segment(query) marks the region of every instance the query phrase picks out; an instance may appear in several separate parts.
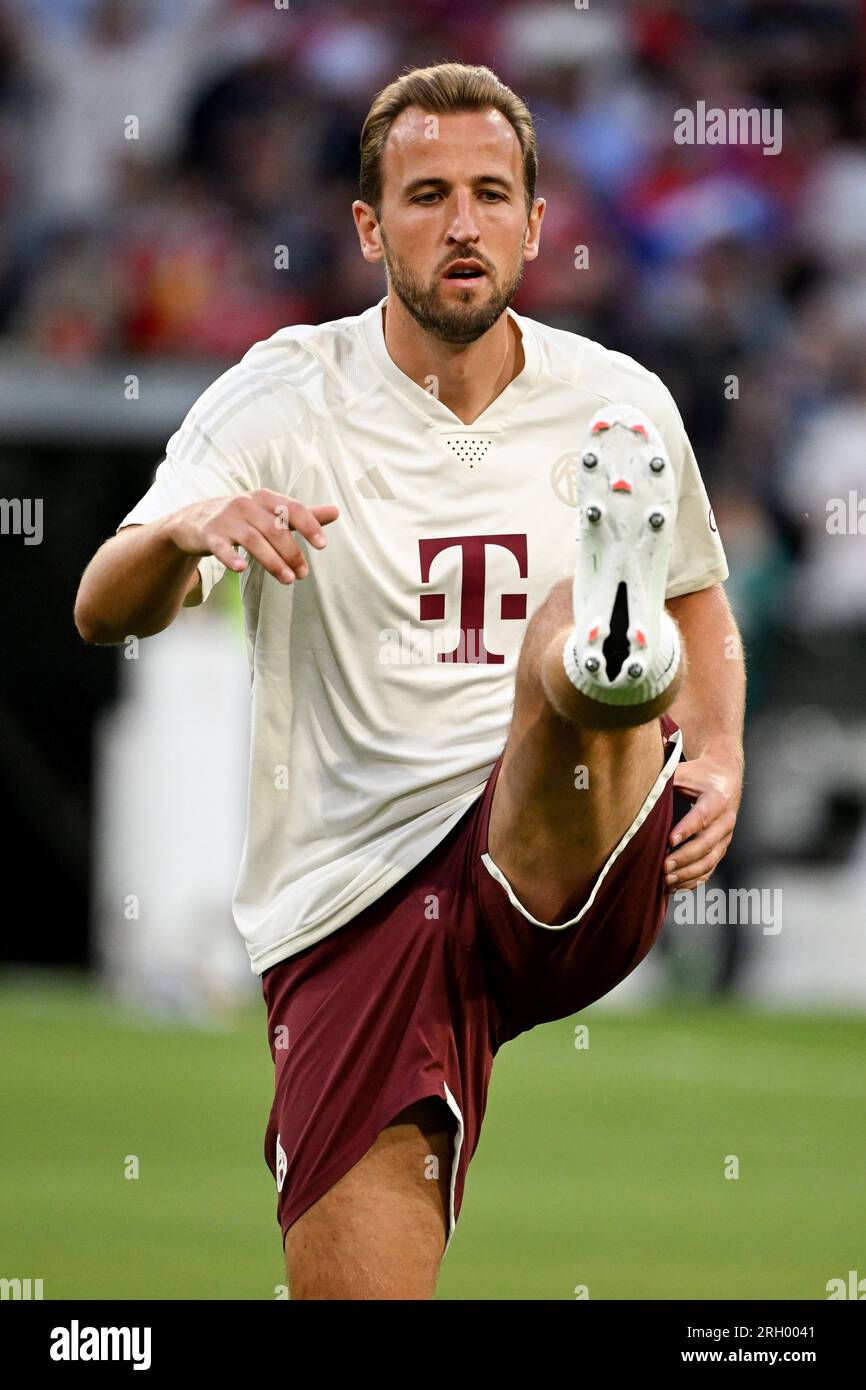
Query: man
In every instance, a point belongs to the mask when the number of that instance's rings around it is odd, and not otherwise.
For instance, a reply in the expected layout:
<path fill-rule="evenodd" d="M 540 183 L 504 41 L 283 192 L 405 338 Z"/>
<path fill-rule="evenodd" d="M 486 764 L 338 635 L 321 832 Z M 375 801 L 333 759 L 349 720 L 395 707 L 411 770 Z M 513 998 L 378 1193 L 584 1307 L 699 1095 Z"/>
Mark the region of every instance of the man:
<path fill-rule="evenodd" d="M 202 602 L 227 567 L 241 573 L 253 699 L 249 826 L 233 909 L 266 998 L 277 1085 L 264 1148 L 274 1177 L 293 1298 L 430 1298 L 460 1209 L 467 1167 L 478 1141 L 493 1057 L 502 1043 L 541 1022 L 570 1015 L 606 993 L 638 964 L 658 936 L 669 890 L 707 880 L 730 841 L 741 791 L 744 673 L 734 621 L 721 586 L 728 570 L 698 469 L 675 405 L 660 381 L 629 358 L 517 315 L 508 307 L 527 261 L 537 256 L 545 200 L 535 196 L 536 140 L 527 107 L 486 69 L 446 63 L 403 76 L 377 96 L 361 134 L 361 198 L 352 206 L 363 256 L 387 268 L 388 296 L 359 317 L 283 330 L 255 347 L 202 395 L 170 442 L 151 489 L 92 560 L 81 582 L 75 619 L 85 640 L 101 643 L 162 631 L 183 606 Z M 671 841 L 674 785 L 695 799 Z"/>

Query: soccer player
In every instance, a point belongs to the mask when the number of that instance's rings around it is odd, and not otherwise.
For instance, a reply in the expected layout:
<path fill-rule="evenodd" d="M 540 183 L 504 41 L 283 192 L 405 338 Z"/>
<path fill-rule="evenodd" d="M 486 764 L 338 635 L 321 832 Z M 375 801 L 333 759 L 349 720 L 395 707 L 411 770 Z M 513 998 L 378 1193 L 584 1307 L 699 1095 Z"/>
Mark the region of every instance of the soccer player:
<path fill-rule="evenodd" d="M 538 1024 L 571 1015 L 608 992 L 641 962 L 659 934 L 670 890 L 706 882 L 729 844 L 741 795 L 744 668 L 736 625 L 721 585 L 729 573 L 711 509 L 678 409 L 660 380 L 627 356 L 516 314 L 509 305 L 539 245 L 545 202 L 536 195 L 537 148 L 529 110 L 489 69 L 447 63 L 405 74 L 377 95 L 362 130 L 360 199 L 352 205 L 362 256 L 387 270 L 387 296 L 361 314 L 316 326 L 289 326 L 257 345 L 204 392 L 170 440 L 152 486 L 88 565 L 76 601 L 76 625 L 87 642 L 113 643 L 162 631 L 183 607 L 201 603 L 228 568 L 240 573 L 253 689 L 249 823 L 233 908 L 266 1002 L 276 1090 L 265 1139 L 293 1299 L 430 1299 L 459 1214 L 468 1165 L 478 1143 L 493 1058 L 502 1044 Z M 674 826 L 674 785 L 694 804 Z"/>

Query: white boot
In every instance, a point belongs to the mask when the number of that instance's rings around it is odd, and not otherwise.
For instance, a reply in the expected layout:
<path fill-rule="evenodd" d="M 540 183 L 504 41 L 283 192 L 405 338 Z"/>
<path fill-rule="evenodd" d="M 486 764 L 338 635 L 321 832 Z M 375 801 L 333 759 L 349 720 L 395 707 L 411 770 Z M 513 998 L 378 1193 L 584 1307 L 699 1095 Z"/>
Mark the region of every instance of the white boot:
<path fill-rule="evenodd" d="M 578 477 L 577 559 L 573 589 L 575 628 L 566 642 L 563 657 L 569 680 L 585 695 L 611 705 L 632 705 L 647 702 L 661 694 L 676 676 L 681 657 L 678 629 L 663 605 L 677 513 L 677 481 L 658 430 L 646 414 L 622 402 L 600 409 L 593 417 Z M 607 654 L 602 650 L 614 627 Z"/>

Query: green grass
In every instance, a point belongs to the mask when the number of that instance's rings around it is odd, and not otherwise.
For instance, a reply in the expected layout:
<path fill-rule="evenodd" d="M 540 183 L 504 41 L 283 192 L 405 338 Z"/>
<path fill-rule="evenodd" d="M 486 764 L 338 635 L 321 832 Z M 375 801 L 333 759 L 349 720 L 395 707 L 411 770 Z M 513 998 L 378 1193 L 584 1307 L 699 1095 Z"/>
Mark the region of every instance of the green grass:
<path fill-rule="evenodd" d="M 482 1139 L 469 1171 L 463 1210 L 439 1279 L 440 1299 L 573 1299 L 576 1285 L 587 1285 L 591 1299 L 822 1299 L 827 1280 L 853 1269 L 866 1276 L 866 1216 L 862 1196 L 866 1165 L 866 1019 L 834 1016 L 767 1016 L 741 1009 L 690 1007 L 627 1015 L 587 1011 L 590 1048 L 575 1050 L 573 1022 L 550 1024 L 507 1045 L 496 1060 Z M 261 1010 L 255 1009 L 222 1031 L 157 1024 L 106 1003 L 86 982 L 67 977 L 6 977 L 0 985 L 0 1277 L 43 1277 L 45 1298 L 272 1299 L 284 1278 L 272 1180 L 261 1157 L 264 1128 L 271 1100 L 271 1068 Z M 740 1179 L 724 1179 L 725 1155 L 738 1156 Z M 139 1159 L 138 1180 L 123 1177 L 128 1154 Z"/>

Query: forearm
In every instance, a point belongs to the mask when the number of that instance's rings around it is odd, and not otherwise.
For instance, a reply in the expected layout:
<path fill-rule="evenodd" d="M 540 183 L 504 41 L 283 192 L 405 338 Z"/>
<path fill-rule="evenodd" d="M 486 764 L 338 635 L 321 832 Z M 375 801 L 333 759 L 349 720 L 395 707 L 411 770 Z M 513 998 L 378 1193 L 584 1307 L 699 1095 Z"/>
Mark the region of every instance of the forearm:
<path fill-rule="evenodd" d="M 99 549 L 82 576 L 75 606 L 75 625 L 85 641 L 98 644 L 117 644 L 130 634 L 144 638 L 163 630 L 174 620 L 196 576 L 197 557 L 180 551 L 170 538 L 173 517 L 169 516 L 158 521 L 124 529 Z"/>
<path fill-rule="evenodd" d="M 743 647 L 737 624 L 724 591 L 719 584 L 708 589 L 669 600 L 666 606 L 679 625 L 686 649 L 687 671 L 684 685 L 667 712 L 683 730 L 685 757 L 714 756 L 726 762 L 734 759 L 742 769 L 746 679 Z"/>

